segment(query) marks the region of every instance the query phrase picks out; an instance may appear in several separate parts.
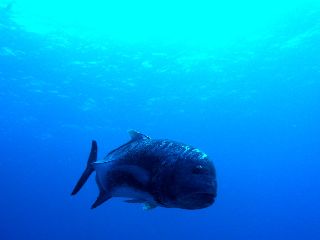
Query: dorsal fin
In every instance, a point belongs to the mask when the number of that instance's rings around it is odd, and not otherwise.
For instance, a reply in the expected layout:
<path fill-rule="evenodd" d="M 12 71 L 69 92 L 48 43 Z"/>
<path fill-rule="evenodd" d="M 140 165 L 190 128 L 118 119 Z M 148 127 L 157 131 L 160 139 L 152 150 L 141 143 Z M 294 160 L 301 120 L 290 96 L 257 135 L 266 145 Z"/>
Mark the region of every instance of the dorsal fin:
<path fill-rule="evenodd" d="M 133 141 L 145 139 L 150 139 L 150 137 L 139 132 L 134 130 L 129 130 L 128 133 L 130 135 L 131 139 L 131 141 Z"/>

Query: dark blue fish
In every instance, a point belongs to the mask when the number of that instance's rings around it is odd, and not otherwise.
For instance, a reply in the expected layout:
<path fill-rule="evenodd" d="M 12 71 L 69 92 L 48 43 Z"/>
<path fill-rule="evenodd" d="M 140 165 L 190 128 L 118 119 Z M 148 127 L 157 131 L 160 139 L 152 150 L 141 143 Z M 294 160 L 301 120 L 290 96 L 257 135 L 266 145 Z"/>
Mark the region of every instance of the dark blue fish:
<path fill-rule="evenodd" d="M 92 146 L 86 169 L 77 183 L 72 193 L 73 196 L 78 192 L 85 183 L 93 171 L 96 171 L 96 181 L 100 191 L 99 195 L 91 208 L 95 208 L 103 203 L 112 197 L 122 197 L 129 198 L 125 201 L 131 203 L 144 203 L 145 209 L 151 209 L 158 206 L 169 208 L 196 209 L 200 209 L 210 206 L 215 201 L 217 190 L 216 174 L 213 164 L 209 159 L 207 155 L 198 149 L 188 145 L 169 140 L 161 140 L 153 139 L 141 133 L 132 130 L 128 132 L 132 138 L 129 142 L 112 151 L 102 160 L 97 161 L 97 145 L 96 141 L 92 141 Z"/>

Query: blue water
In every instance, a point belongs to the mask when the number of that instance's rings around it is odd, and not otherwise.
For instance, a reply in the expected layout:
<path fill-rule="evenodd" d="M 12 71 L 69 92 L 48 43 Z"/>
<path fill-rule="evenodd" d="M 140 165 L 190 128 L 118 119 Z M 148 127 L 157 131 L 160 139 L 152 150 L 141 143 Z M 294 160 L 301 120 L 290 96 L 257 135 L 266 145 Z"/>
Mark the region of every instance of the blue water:
<path fill-rule="evenodd" d="M 267 30 L 262 37 L 239 41 L 226 47 L 217 48 L 200 46 L 154 42 L 136 42 L 131 44 L 106 38 L 94 41 L 66 34 L 40 34 L 27 30 L 12 19 L 9 12 L 1 11 L 0 38 L 0 190 L 0 240 L 33 239 L 140 239 L 168 240 L 175 239 L 243 239 L 247 240 L 282 239 L 320 239 L 320 26 L 320 9 L 306 9 L 299 11 Z M 98 193 L 93 177 L 76 197 L 71 197 L 70 192 L 85 166 L 92 138 L 98 140 L 100 157 L 129 139 L 127 129 L 135 129 L 155 138 L 168 138 L 194 145 L 208 153 L 216 166 L 219 186 L 217 199 L 214 205 L 206 209 L 194 211 L 158 208 L 144 212 L 141 205 L 124 203 L 121 199 L 113 199 L 94 210 L 89 210 Z"/>

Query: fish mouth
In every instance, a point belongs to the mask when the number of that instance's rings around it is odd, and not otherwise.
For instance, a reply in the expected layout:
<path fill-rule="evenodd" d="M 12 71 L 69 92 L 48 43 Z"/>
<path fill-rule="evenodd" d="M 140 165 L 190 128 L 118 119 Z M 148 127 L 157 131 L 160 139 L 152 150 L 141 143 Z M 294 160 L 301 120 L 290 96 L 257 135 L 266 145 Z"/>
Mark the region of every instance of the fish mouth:
<path fill-rule="evenodd" d="M 196 192 L 198 193 L 193 193 L 184 197 L 180 199 L 180 201 L 182 204 L 184 209 L 194 210 L 196 209 L 200 209 L 208 207 L 214 203 L 216 195 L 215 193 L 207 192 Z"/>

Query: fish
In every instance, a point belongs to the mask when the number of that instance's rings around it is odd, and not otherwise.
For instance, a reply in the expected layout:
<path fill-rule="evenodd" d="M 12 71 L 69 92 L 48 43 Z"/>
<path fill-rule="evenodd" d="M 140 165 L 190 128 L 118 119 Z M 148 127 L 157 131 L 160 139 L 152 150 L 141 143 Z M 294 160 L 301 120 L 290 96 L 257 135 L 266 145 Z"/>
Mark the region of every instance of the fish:
<path fill-rule="evenodd" d="M 71 195 L 76 195 L 80 190 L 94 171 L 96 172 L 96 182 L 99 189 L 99 193 L 94 203 L 92 204 L 91 209 L 95 208 L 114 197 L 118 197 L 125 198 L 124 202 L 135 204 L 143 204 L 143 209 L 147 211 L 156 207 L 173 208 L 192 210 L 205 208 L 211 206 L 215 201 L 217 194 L 217 186 L 216 171 L 212 161 L 209 158 L 207 154 L 196 148 L 186 144 L 166 139 L 153 139 L 144 134 L 134 130 L 129 130 L 128 132 L 131 138 L 128 142 L 111 151 L 102 160 L 97 160 L 98 147 L 96 141 L 92 140 L 91 149 L 85 170 L 76 184 Z"/>

